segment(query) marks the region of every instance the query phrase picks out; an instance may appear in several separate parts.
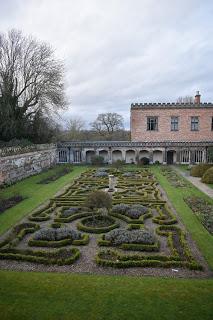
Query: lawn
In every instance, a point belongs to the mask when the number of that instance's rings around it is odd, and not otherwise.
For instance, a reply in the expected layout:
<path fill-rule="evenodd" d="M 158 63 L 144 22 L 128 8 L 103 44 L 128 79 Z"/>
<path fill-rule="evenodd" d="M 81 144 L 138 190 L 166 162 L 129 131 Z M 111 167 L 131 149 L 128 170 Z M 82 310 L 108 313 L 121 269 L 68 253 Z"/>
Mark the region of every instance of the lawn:
<path fill-rule="evenodd" d="M 166 177 L 161 174 L 161 166 L 150 166 L 153 173 L 154 173 L 160 184 L 166 192 L 170 200 L 177 211 L 180 217 L 188 230 L 197 244 L 211 268 L 213 269 L 213 238 L 203 226 L 199 221 L 195 215 L 185 202 L 183 198 L 189 197 L 193 195 L 199 197 L 201 197 L 213 203 L 213 200 L 211 199 L 191 184 L 191 188 L 176 188 L 170 185 Z"/>
<path fill-rule="evenodd" d="M 12 319 L 46 319 L 97 320 L 121 320 L 147 319 L 152 320 L 165 319 L 180 320 L 200 319 L 205 320 L 212 319 L 213 297 L 213 280 L 197 280 L 154 278 L 149 277 L 145 278 L 113 276 L 105 276 L 69 274 L 10 272 L 0 271 L 0 297 L 1 320 Z"/>
<path fill-rule="evenodd" d="M 9 197 L 17 193 L 27 198 L 15 206 L 11 208 L 0 214 L 0 234 L 4 233 L 7 230 L 26 215 L 32 210 L 45 201 L 52 197 L 55 193 L 73 180 L 78 175 L 86 170 L 87 166 L 75 166 L 71 172 L 61 177 L 55 181 L 48 184 L 38 184 L 39 181 L 53 174 L 58 171 L 58 167 L 51 169 L 47 172 L 42 173 L 25 179 L 11 186 L 4 189 L 0 190 L 0 195 L 3 197 Z"/>

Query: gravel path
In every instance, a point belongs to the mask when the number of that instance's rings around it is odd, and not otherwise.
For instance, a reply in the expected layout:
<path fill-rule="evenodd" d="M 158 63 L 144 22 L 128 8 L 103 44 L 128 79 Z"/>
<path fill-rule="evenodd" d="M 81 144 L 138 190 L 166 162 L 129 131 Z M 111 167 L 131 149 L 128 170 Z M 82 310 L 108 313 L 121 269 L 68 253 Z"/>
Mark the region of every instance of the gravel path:
<path fill-rule="evenodd" d="M 213 189 L 212 189 L 207 185 L 201 181 L 201 178 L 197 177 L 193 177 L 189 175 L 189 172 L 187 172 L 183 171 L 178 168 L 174 166 L 173 167 L 176 171 L 190 182 L 201 191 L 211 198 L 213 198 Z"/>

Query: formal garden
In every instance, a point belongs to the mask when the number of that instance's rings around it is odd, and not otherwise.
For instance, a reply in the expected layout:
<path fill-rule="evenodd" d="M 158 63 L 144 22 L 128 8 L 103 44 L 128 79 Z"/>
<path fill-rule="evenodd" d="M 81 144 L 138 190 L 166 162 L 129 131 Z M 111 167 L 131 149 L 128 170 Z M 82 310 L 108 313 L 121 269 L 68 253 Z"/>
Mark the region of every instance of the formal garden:
<path fill-rule="evenodd" d="M 56 195 L 34 210 L 21 221 L 14 226 L 1 237 L 0 250 L 0 264 L 1 268 L 20 270 L 86 272 L 101 274 L 109 274 L 160 275 L 188 277 L 207 277 L 209 273 L 209 268 L 188 232 L 150 169 L 145 167 L 141 168 L 124 167 L 120 168 L 107 167 L 89 168 Z M 161 174 L 166 175 L 169 181 L 177 187 L 190 187 L 186 181 L 182 178 L 177 179 L 177 174 L 167 169 L 163 169 Z M 109 190 L 109 178 L 112 174 L 115 182 L 115 190 Z"/>
<path fill-rule="evenodd" d="M 69 167 L 68 173 L 63 167 L 56 167 L 0 190 L 1 199 L 9 199 L 16 195 L 23 199 L 0 214 L 0 269 L 1 284 L 0 288 L 2 312 L 3 319 L 13 319 L 18 314 L 19 318 L 46 319 L 59 319 L 63 310 L 63 319 L 69 319 L 71 312 L 74 319 L 109 319 L 138 319 L 147 315 L 152 319 L 192 319 L 196 318 L 210 319 L 212 300 L 212 282 L 211 278 L 213 265 L 212 244 L 213 246 L 211 231 L 201 218 L 204 212 L 202 205 L 207 206 L 206 211 L 211 217 L 213 201 L 177 173 L 172 166 L 123 166 L 105 167 L 79 166 Z M 114 175 L 116 184 L 114 191 L 109 192 L 109 175 Z M 197 198 L 202 199 L 199 209 L 191 199 Z"/>

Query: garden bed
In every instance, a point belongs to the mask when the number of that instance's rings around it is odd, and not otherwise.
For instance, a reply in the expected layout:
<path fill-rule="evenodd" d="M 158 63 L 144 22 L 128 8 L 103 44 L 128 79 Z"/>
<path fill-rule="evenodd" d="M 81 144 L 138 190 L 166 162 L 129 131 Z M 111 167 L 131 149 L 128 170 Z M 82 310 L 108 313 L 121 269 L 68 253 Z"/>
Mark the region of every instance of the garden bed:
<path fill-rule="evenodd" d="M 8 198 L 2 199 L 0 197 L 0 214 L 7 210 L 8 209 L 13 207 L 25 199 L 23 196 L 19 195 L 15 195 L 13 196 Z"/>
<path fill-rule="evenodd" d="M 124 175 L 125 171 L 119 172 L 115 169 L 109 168 L 108 173 L 116 175 L 118 191 L 112 194 L 112 207 L 108 209 L 108 213 L 99 207 L 86 206 L 88 197 L 92 191 L 102 189 L 106 182 L 104 177 L 94 177 L 95 169 L 88 170 L 77 179 L 60 194 L 53 198 L 44 206 L 39 208 L 26 217 L 21 227 L 16 227 L 12 232 L 13 236 L 2 237 L 0 247 L 1 258 L 0 266 L 11 269 L 22 270 L 62 271 L 71 272 L 86 272 L 108 274 L 116 274 L 157 275 L 174 276 L 173 268 L 179 269 L 175 275 L 180 277 L 193 276 L 205 277 L 206 273 L 202 271 L 203 265 L 206 272 L 206 265 L 186 235 L 184 229 L 175 213 L 159 188 L 155 179 L 148 169 L 137 169 L 135 175 L 130 174 Z M 76 258 L 68 257 L 51 256 L 51 252 L 58 252 L 65 255 L 75 248 L 79 250 L 73 253 Z M 116 240 L 108 235 L 122 231 L 121 237 Z M 56 251 L 51 248 L 59 248 L 66 251 Z M 65 266 L 72 263 L 79 258 L 71 267 Z M 105 251 L 101 250 L 100 246 L 105 247 Z M 113 269 L 121 268 L 120 272 Z M 40 263 L 46 265 L 41 268 Z M 131 269 L 124 272 L 127 267 Z M 195 275 L 193 270 L 197 270 Z"/>

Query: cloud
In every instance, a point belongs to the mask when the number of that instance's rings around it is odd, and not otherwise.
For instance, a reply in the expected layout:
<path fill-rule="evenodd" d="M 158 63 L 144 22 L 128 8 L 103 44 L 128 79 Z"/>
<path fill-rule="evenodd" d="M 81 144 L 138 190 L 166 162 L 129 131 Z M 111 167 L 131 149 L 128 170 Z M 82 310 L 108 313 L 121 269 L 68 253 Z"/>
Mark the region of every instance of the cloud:
<path fill-rule="evenodd" d="M 32 34 L 39 39 L 49 42 L 55 49 L 55 54 L 65 62 L 66 78 L 66 92 L 71 102 L 68 111 L 61 113 L 64 119 L 74 116 L 81 116 L 89 123 L 101 112 L 117 112 L 123 115 L 125 119 L 125 125 L 129 127 L 129 110 L 131 102 L 152 102 L 175 101 L 181 95 L 193 95 L 196 90 L 200 90 L 205 101 L 212 100 L 212 79 L 213 67 L 212 63 L 213 49 L 212 35 L 213 31 L 213 2 L 206 0 L 204 4 L 196 0 L 158 0 L 110 0 L 106 1 L 92 0 L 30 0 L 26 1 L 20 0 L 0 0 L 0 29 L 4 32 L 11 28 L 21 29 L 25 34 Z"/>

